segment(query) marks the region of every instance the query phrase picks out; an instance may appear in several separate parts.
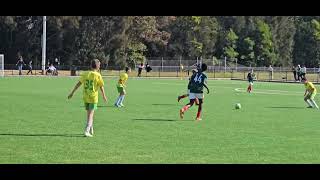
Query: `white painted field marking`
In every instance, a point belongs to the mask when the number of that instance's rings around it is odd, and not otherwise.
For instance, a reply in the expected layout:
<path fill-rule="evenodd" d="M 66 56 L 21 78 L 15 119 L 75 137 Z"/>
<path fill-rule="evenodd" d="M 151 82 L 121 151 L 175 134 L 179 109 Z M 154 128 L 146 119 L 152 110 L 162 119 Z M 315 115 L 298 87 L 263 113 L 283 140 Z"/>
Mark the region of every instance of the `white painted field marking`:
<path fill-rule="evenodd" d="M 283 95 L 298 96 L 303 96 L 303 92 L 286 91 L 280 90 L 255 90 L 251 93 L 264 94 L 279 95 Z M 235 88 L 234 90 L 238 92 L 243 92 L 247 93 L 246 89 L 244 88 Z"/>

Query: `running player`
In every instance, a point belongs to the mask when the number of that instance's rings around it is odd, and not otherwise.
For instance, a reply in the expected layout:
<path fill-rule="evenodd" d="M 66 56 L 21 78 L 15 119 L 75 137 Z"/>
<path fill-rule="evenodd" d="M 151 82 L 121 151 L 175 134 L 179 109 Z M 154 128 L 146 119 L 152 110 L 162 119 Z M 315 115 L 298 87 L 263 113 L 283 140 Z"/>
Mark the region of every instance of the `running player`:
<path fill-rule="evenodd" d="M 204 86 L 207 90 L 208 95 L 209 94 L 209 90 L 206 84 L 207 76 L 204 72 L 207 70 L 207 65 L 203 63 L 201 66 L 201 71 L 199 71 L 193 75 L 191 76 L 190 83 L 190 91 L 189 96 L 190 102 L 181 109 L 180 110 L 180 118 L 183 119 L 184 114 L 194 103 L 196 98 L 199 99 L 199 103 L 198 110 L 196 118 L 197 122 L 198 121 L 202 120 L 201 117 L 202 106 L 204 97 L 203 92 L 203 88 Z"/>
<path fill-rule="evenodd" d="M 184 94 L 180 96 L 178 96 L 178 102 L 182 99 L 188 97 L 190 93 L 190 89 L 191 79 L 190 77 L 189 80 L 187 94 Z M 193 75 L 199 71 L 197 69 L 193 69 L 192 71 L 192 75 Z M 196 97 L 196 101 L 195 102 L 197 106 L 199 103 L 199 101 Z"/>
<path fill-rule="evenodd" d="M 117 107 L 124 107 L 123 102 L 124 99 L 126 94 L 125 88 L 126 86 L 125 84 L 128 79 L 128 73 L 130 72 L 130 68 L 128 67 L 126 67 L 124 73 L 120 74 L 120 76 L 119 80 L 117 84 L 117 88 L 119 95 L 119 96 L 116 101 L 114 105 Z"/>

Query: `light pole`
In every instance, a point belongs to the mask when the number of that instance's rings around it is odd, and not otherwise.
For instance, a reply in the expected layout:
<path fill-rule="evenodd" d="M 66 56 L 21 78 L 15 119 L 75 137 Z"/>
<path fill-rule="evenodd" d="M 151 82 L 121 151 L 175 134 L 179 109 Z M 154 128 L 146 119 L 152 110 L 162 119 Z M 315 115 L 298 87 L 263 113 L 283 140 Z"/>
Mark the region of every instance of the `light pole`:
<path fill-rule="evenodd" d="M 42 74 L 43 76 L 45 72 L 45 68 L 46 54 L 46 16 L 43 16 L 43 28 L 42 43 Z"/>

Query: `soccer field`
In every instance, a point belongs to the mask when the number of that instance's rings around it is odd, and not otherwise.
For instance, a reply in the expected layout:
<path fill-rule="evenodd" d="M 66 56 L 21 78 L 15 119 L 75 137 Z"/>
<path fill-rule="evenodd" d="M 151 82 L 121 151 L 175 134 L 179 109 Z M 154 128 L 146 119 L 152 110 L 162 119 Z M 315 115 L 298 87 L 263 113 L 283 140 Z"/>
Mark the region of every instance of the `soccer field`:
<path fill-rule="evenodd" d="M 210 94 L 205 94 L 205 98 L 201 122 L 194 121 L 198 106 L 193 107 L 185 113 L 185 119 L 179 120 L 179 109 L 189 101 L 185 98 L 178 103 L 177 96 L 183 94 L 187 91 L 187 80 L 169 79 L 143 79 L 129 78 L 127 85 L 127 95 L 124 101 L 125 108 L 115 108 L 113 104 L 118 95 L 115 85 L 118 78 L 104 78 L 106 94 L 109 100 L 108 104 L 103 104 L 101 94 L 94 120 L 95 134 L 93 138 L 83 137 L 86 113 L 82 101 L 82 86 L 71 100 L 67 100 L 67 96 L 77 82 L 79 78 L 61 77 L 5 77 L 0 80 L 0 163 L 215 163 L 320 163 L 320 111 L 315 109 L 308 109 L 306 104 L 303 100 L 304 88 L 303 84 L 292 84 L 255 82 L 253 92 L 249 94 L 245 92 L 248 83 L 244 81 L 218 80 L 208 80 Z M 235 110 L 234 104 L 241 103 L 243 109 Z M 316 102 L 320 103 L 318 97 L 316 96 Z"/>

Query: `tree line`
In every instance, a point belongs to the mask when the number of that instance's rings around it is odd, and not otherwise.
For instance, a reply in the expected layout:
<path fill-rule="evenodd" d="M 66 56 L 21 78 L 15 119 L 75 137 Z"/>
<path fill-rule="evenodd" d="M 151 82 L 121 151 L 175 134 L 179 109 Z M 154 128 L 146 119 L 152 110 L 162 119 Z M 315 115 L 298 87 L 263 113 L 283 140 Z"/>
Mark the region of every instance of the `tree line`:
<path fill-rule="evenodd" d="M 215 60 L 226 57 L 231 61 L 248 66 L 288 66 L 303 64 L 309 67 L 317 67 L 320 63 L 320 16 L 47 16 L 47 62 L 59 58 L 61 64 L 70 65 L 87 65 L 92 58 L 98 58 L 106 65 L 121 68 L 125 66 L 133 66 L 141 62 L 145 61 L 146 57 L 162 57 L 191 59 L 202 58 Z M 36 64 L 41 64 L 42 16 L 0 16 L 0 54 L 5 54 L 5 64 L 15 64 L 20 53 L 26 61 L 31 60 Z"/>

